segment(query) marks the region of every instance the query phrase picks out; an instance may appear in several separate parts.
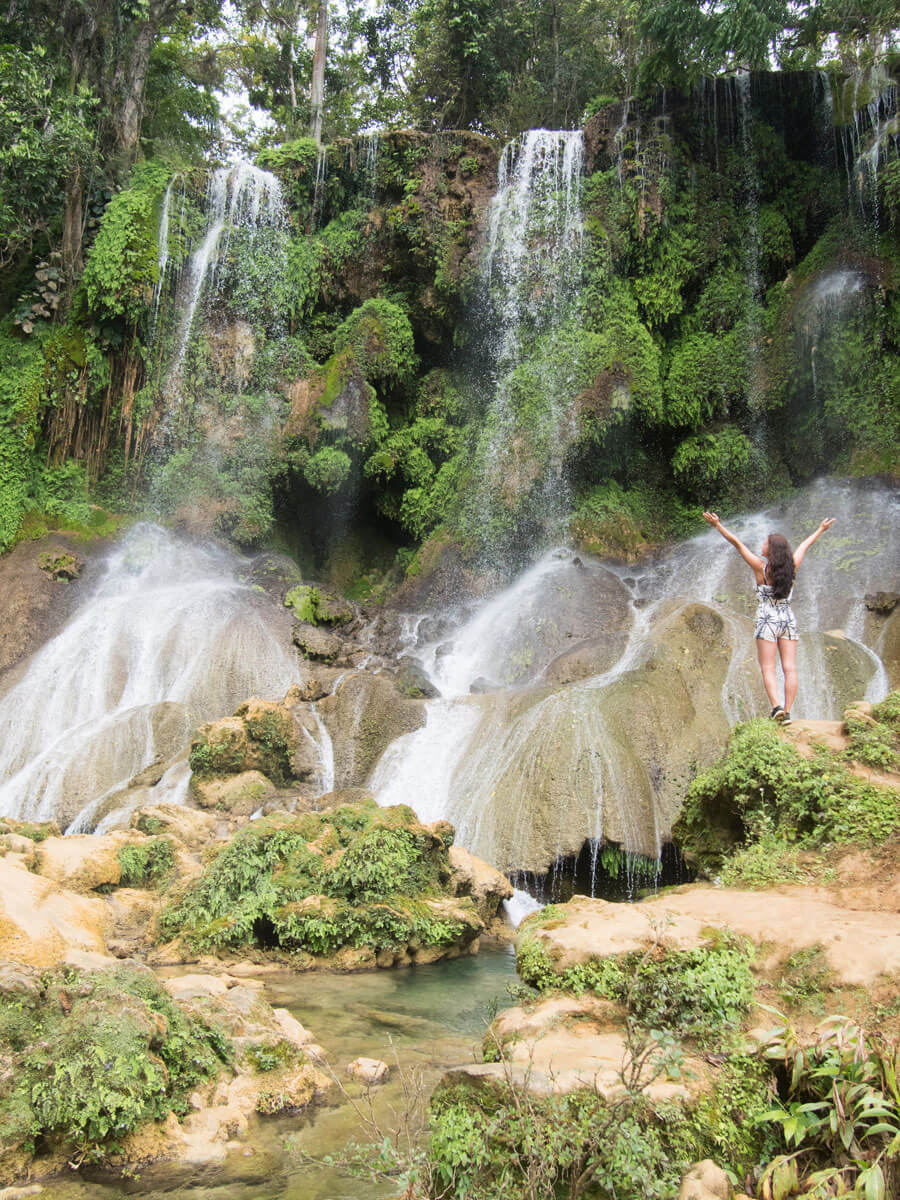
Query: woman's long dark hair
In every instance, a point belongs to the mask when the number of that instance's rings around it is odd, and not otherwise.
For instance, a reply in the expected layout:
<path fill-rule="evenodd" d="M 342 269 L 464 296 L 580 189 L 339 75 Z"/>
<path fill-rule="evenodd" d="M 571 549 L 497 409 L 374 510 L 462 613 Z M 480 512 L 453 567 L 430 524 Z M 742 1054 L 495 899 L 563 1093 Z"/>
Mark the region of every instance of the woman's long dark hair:
<path fill-rule="evenodd" d="M 786 599 L 790 593 L 793 584 L 795 572 L 792 550 L 787 540 L 783 535 L 776 533 L 770 533 L 768 537 L 768 560 L 767 579 L 773 590 L 774 599 Z"/>

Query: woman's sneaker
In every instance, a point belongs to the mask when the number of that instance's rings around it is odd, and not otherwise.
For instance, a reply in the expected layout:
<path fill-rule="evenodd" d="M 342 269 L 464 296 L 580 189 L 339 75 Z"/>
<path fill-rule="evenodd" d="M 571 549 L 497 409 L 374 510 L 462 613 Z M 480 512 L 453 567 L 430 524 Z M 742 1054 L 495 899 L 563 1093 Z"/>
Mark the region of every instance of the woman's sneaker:
<path fill-rule="evenodd" d="M 782 710 L 781 718 L 780 719 L 780 723 L 784 726 L 790 725 L 792 722 L 790 712 Z"/>
<path fill-rule="evenodd" d="M 785 723 L 786 717 L 789 722 L 789 717 L 781 706 L 774 706 L 769 717 L 780 724 Z"/>

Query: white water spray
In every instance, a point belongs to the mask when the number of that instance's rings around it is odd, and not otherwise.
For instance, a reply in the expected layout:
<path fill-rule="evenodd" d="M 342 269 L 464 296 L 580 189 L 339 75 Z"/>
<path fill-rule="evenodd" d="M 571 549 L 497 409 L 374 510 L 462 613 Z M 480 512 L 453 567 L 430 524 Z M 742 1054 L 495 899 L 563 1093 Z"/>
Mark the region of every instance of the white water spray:
<path fill-rule="evenodd" d="M 212 546 L 186 544 L 156 526 L 142 525 L 132 530 L 110 556 L 100 584 L 58 635 L 39 651 L 19 680 L 0 701 L 0 814 L 31 820 L 56 819 L 63 828 L 88 829 L 108 815 L 116 793 L 148 765 L 182 751 L 197 723 L 230 713 L 251 694 L 278 700 L 297 677 L 296 658 L 277 638 L 256 593 L 240 581 L 240 559 Z M 172 781 L 174 792 L 161 798 L 183 799 L 186 772 L 181 770 Z"/>

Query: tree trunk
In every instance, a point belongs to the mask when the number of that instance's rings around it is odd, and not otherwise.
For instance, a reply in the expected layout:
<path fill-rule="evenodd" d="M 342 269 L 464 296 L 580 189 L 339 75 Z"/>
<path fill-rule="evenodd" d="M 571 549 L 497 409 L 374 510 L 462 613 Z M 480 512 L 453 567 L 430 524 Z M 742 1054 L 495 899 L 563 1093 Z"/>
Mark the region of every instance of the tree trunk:
<path fill-rule="evenodd" d="M 63 223 L 61 249 L 62 265 L 66 282 L 71 285 L 81 272 L 83 266 L 81 253 L 83 222 L 83 181 L 80 166 L 75 171 L 67 186 Z"/>
<path fill-rule="evenodd" d="M 113 118 L 116 149 L 126 161 L 133 161 L 138 151 L 144 92 L 149 66 L 151 53 L 158 31 L 156 23 L 146 22 L 136 33 L 129 53 L 120 64 L 116 72 L 116 92 L 121 98 Z"/>
<path fill-rule="evenodd" d="M 318 0 L 318 11 L 312 77 L 310 94 L 311 106 L 310 135 L 321 145 L 321 139 L 324 103 L 325 74 L 328 28 L 328 15 L 327 0 Z"/>

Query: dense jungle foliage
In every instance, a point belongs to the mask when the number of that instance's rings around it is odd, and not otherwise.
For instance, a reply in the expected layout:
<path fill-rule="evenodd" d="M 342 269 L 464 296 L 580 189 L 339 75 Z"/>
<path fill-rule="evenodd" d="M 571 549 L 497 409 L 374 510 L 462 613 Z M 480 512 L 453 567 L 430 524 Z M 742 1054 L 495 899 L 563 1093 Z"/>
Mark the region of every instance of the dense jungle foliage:
<path fill-rule="evenodd" d="M 544 487 L 549 455 L 563 455 L 562 516 L 584 549 L 627 556 L 693 527 L 701 503 L 729 509 L 774 496 L 818 471 L 895 472 L 900 430 L 900 291 L 897 286 L 900 161 L 896 158 L 897 20 L 891 3 L 681 2 L 417 0 L 329 4 L 323 146 L 311 136 L 310 84 L 317 6 L 296 0 L 179 6 L 172 0 L 14 3 L 0 25 L 0 550 L 55 523 L 90 532 L 110 527 L 105 514 L 147 509 L 187 528 L 253 546 L 279 541 L 366 595 L 382 567 L 416 576 L 452 544 L 474 559 L 481 550 L 530 545 L 539 534 L 528 496 Z M 479 340 L 486 302 L 478 264 L 503 141 L 538 126 L 585 129 L 580 299 L 552 339 L 537 339 L 505 383 L 515 411 L 515 469 L 486 503 L 478 485 L 479 439 L 494 386 Z M 236 226 L 216 248 L 215 288 L 184 327 L 186 262 L 207 233 L 210 166 L 240 153 L 276 175 L 284 188 L 285 218 L 255 231 Z M 548 376 L 562 381 L 566 421 L 550 424 L 541 392 Z"/>

